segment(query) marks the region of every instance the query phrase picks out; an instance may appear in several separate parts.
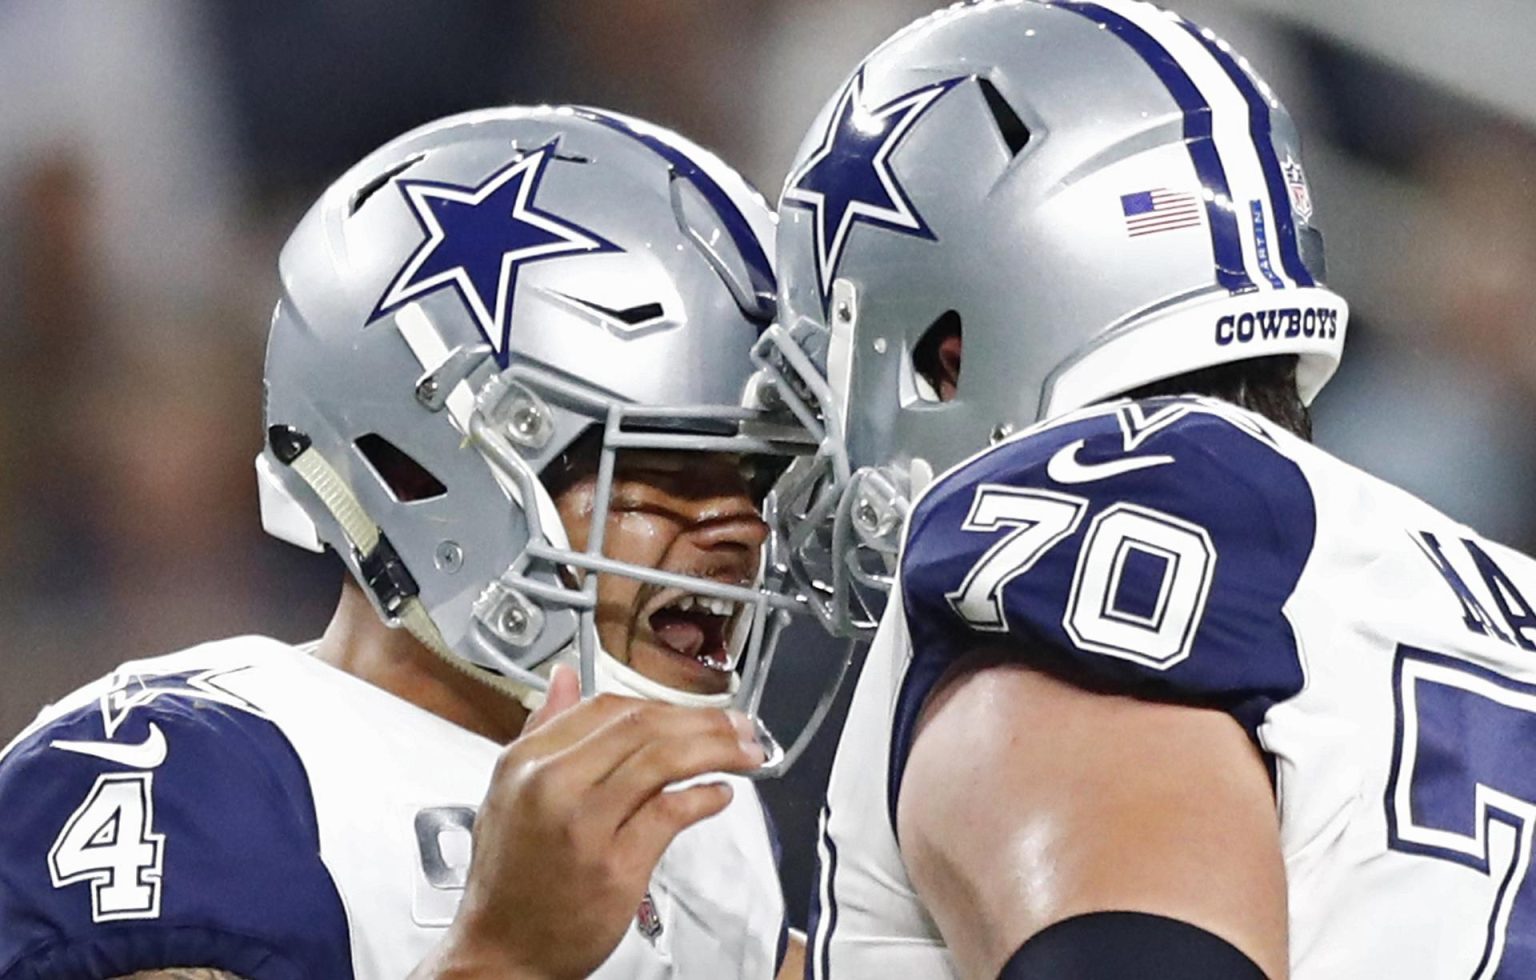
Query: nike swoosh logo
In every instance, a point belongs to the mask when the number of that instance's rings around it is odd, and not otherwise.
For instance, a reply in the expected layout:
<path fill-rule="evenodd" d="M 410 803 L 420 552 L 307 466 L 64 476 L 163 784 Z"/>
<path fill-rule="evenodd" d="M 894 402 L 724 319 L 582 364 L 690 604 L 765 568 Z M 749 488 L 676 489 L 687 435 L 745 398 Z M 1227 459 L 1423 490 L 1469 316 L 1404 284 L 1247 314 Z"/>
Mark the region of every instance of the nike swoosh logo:
<path fill-rule="evenodd" d="M 1065 484 L 1078 484 L 1092 482 L 1143 469 L 1169 464 L 1175 462 L 1173 456 L 1157 455 L 1131 457 L 1091 464 L 1078 461 L 1077 455 L 1085 446 L 1085 440 L 1079 440 L 1057 451 L 1048 462 L 1047 475 L 1055 482 Z"/>
<path fill-rule="evenodd" d="M 148 736 L 141 743 L 125 744 L 116 742 L 55 740 L 50 743 L 51 747 L 70 752 L 91 756 L 138 769 L 154 769 L 165 761 L 167 753 L 166 739 L 158 725 L 151 721 Z"/>

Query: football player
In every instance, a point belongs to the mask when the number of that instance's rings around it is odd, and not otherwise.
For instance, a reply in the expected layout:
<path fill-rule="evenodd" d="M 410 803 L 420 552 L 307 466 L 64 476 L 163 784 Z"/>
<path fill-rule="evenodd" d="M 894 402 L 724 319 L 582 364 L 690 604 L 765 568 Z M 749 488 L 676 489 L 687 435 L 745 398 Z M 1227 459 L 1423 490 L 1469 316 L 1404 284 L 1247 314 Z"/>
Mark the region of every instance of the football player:
<path fill-rule="evenodd" d="M 956 5 L 904 29 L 866 58 L 818 117 L 785 184 L 779 233 L 782 321 L 761 350 L 776 395 L 825 438 L 819 461 L 792 466 L 777 490 L 791 557 L 829 624 L 857 628 L 868 587 L 889 577 L 891 591 L 848 715 L 822 817 L 817 911 L 807 955 L 815 978 L 1526 977 L 1536 975 L 1536 876 L 1530 866 L 1536 791 L 1536 564 L 1309 444 L 1308 404 L 1337 367 L 1348 312 L 1330 289 L 1294 123 L 1247 61 L 1214 34 L 1145 2 L 1015 0 Z"/>
<path fill-rule="evenodd" d="M 747 639 L 785 601 L 759 587 L 764 537 L 753 460 L 792 447 L 736 406 L 752 366 L 747 353 L 773 311 L 772 211 L 745 181 L 712 155 L 667 130 L 596 109 L 540 107 L 470 112 L 421 127 L 372 153 L 327 190 L 286 243 L 265 371 L 266 444 L 257 462 L 265 528 L 285 541 L 340 555 L 350 574 L 324 638 L 304 648 L 246 636 L 134 663 L 48 707 L 0 759 L 0 977 L 195 975 L 242 978 L 455 976 L 772 977 L 787 943 L 770 826 L 752 785 L 735 776 L 662 792 L 683 779 L 765 763 L 754 720 L 724 712 L 754 682 L 758 645 Z M 558 661 L 567 661 L 540 727 L 513 746 Z M 588 691 L 608 692 L 551 719 L 572 701 L 576 665 Z"/>

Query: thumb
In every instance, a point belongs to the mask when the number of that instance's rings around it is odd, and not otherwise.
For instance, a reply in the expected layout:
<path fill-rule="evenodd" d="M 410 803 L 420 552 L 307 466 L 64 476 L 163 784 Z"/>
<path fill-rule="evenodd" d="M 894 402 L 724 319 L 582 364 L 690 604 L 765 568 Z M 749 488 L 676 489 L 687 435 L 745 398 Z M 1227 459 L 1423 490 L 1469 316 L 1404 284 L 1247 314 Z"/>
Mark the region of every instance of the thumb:
<path fill-rule="evenodd" d="M 536 730 L 563 712 L 577 704 L 581 698 L 579 678 L 575 670 L 568 665 L 561 664 L 556 666 L 551 674 L 544 703 L 530 716 L 523 730 L 524 735 Z"/>

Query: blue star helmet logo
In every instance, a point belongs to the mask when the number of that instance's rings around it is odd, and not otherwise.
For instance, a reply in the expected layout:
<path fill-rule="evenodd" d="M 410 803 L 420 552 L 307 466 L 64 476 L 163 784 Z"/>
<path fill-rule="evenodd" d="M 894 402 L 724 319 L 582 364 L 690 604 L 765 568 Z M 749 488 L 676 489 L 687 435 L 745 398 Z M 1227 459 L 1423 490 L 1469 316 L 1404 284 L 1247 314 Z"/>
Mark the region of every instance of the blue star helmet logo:
<path fill-rule="evenodd" d="M 429 180 L 401 180 L 397 182 L 426 238 L 403 265 L 369 317 L 369 323 L 443 286 L 453 287 L 504 367 L 507 362 L 511 313 L 519 269 L 525 264 L 575 254 L 623 251 L 593 231 L 536 207 L 534 199 L 556 145 L 553 141 L 510 162 L 473 188 Z"/>
<path fill-rule="evenodd" d="M 923 113 L 965 76 L 947 79 L 907 93 L 873 110 L 863 105 L 864 76 L 861 67 L 840 96 L 819 146 L 787 181 L 784 203 L 811 209 L 814 226 L 817 273 L 824 308 L 853 225 L 863 223 L 912 236 L 937 240 L 922 217 L 917 213 L 891 169 L 890 156 Z"/>

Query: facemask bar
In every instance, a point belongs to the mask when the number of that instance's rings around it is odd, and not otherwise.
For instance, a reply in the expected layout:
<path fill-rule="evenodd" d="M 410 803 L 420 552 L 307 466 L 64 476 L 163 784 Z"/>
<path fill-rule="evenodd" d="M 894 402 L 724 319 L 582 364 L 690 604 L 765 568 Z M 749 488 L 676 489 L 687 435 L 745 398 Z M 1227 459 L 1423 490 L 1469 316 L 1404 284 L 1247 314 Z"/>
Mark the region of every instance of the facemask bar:
<path fill-rule="evenodd" d="M 841 637 L 866 638 L 873 633 L 877 620 L 857 587 L 883 592 L 889 590 L 889 567 L 881 574 L 862 568 L 861 535 L 855 532 L 860 502 L 849 464 L 837 402 L 828 383 L 795 335 L 811 336 L 822 327 L 802 318 L 791 331 L 776 324 L 768 329 L 752 350 L 753 361 L 758 365 L 763 401 L 785 406 L 818 443 L 814 459 L 797 461 L 775 487 L 772 530 L 782 544 L 786 569 L 825 628 Z"/>
<path fill-rule="evenodd" d="M 732 585 L 628 563 L 602 554 L 619 451 L 639 449 L 731 453 L 746 456 L 807 457 L 817 445 L 800 426 L 770 421 L 761 411 L 733 406 L 639 406 L 609 401 L 585 388 L 538 369 L 514 366 L 501 375 L 502 384 L 517 384 L 540 397 L 583 415 L 602 418 L 604 427 L 593 497 L 593 526 L 583 551 L 552 545 L 539 508 L 532 505 L 543 488 L 531 468 L 488 414 L 490 399 L 483 399 L 470 424 L 471 440 L 511 483 L 527 517 L 531 542 L 491 588 L 504 603 L 515 603 L 534 626 L 541 615 L 540 605 L 574 609 L 582 623 L 576 634 L 584 693 L 595 691 L 598 648 L 595 624 L 597 573 L 617 574 L 658 586 L 726 600 L 738 605 L 751 620 L 746 642 L 730 664 L 740 677 L 732 705 L 754 719 L 769 758 L 751 777 L 768 779 L 784 773 L 803 752 L 837 694 L 836 684 L 824 692 L 808 723 L 786 750 L 757 715 L 777 646 L 791 613 L 805 613 L 806 604 L 787 589 L 774 560 L 767 561 L 763 580 L 755 586 Z M 542 689 L 548 685 L 535 671 L 548 657 L 501 657 L 496 658 L 499 669 Z M 560 579 L 534 576 L 539 566 L 563 567 L 588 573 L 579 585 L 556 584 Z M 851 645 L 839 664 L 839 684 L 853 654 Z"/>
<path fill-rule="evenodd" d="M 523 510 L 531 541 L 474 605 L 475 654 L 486 666 L 533 689 L 546 690 L 547 682 L 538 671 L 573 642 L 578 652 L 584 692 L 595 691 L 599 649 L 595 621 L 597 573 L 618 574 L 663 587 L 724 599 L 751 613 L 736 628 L 746 627 L 746 641 L 738 647 L 732 640 L 732 669 L 739 667 L 732 704 L 753 719 L 768 758 L 751 778 L 771 778 L 783 774 L 803 752 L 832 705 L 855 648 L 850 643 L 839 664 L 835 682 L 824 690 L 809 720 L 786 751 L 758 715 L 776 649 L 791 612 L 805 612 L 805 600 L 786 593 L 783 564 L 773 556 L 778 538 L 770 536 L 756 587 L 728 585 L 622 562 L 602 555 L 618 451 L 626 449 L 681 450 L 808 459 L 819 441 L 803 427 L 741 406 L 648 407 L 622 404 L 542 368 L 516 364 L 484 381 L 463 425 L 470 442 L 481 451 Z M 544 542 L 564 540 L 563 528 L 548 526 L 557 516 L 536 471 L 549 460 L 530 461 L 515 444 L 539 454 L 553 439 L 557 421 L 546 400 L 579 418 L 602 419 L 604 427 L 594 491 L 595 525 L 582 552 Z M 416 397 L 431 411 L 443 410 L 449 393 L 489 363 L 489 349 L 479 347 L 456 352 L 418 382 Z M 563 611 L 576 613 L 576 627 L 540 644 L 549 617 Z M 590 572 L 579 585 L 566 584 L 561 569 Z"/>
<path fill-rule="evenodd" d="M 825 686 L 811 715 L 789 747 L 784 749 L 764 724 L 754 708 L 746 713 L 756 722 L 759 740 L 768 755 L 763 766 L 744 774 L 748 779 L 761 780 L 780 777 L 790 769 L 804 752 L 824 721 L 840 690 L 860 641 L 850 639 L 845 643 L 836 674 L 832 681 Z M 769 639 L 770 651 L 777 648 L 779 630 L 774 630 Z"/>
<path fill-rule="evenodd" d="M 614 404 L 609 406 L 602 440 L 599 470 L 594 496 L 594 522 L 600 529 L 605 522 L 597 517 L 608 513 L 618 452 L 630 449 L 675 450 L 781 456 L 810 451 L 809 441 L 796 430 L 782 430 L 777 437 L 761 435 L 714 435 L 657 431 L 660 426 L 697 430 L 726 421 L 740 433 L 752 423 L 763 424 L 759 413 L 746 409 L 684 408 L 680 409 Z M 727 669 L 736 671 L 739 660 L 744 660 L 735 704 L 755 717 L 755 706 L 768 673 L 762 656 L 771 613 L 775 624 L 789 612 L 800 610 L 800 603 L 765 580 L 753 587 L 733 586 L 660 570 L 635 566 L 602 556 L 601 534 L 594 533 L 582 555 L 552 553 L 544 557 L 590 571 L 622 574 L 645 582 L 734 601 L 750 611 L 751 625 L 745 650 L 735 652 Z M 583 681 L 598 651 L 586 649 L 596 631 L 583 631 Z M 587 590 L 595 590 L 596 576 L 588 578 Z M 775 627 L 767 663 L 779 632 Z"/>
<path fill-rule="evenodd" d="M 910 508 L 909 481 L 904 473 L 894 468 L 867 467 L 854 472 L 839 500 L 833 531 L 833 553 L 838 559 L 834 566 L 841 578 L 840 587 L 851 599 L 846 606 L 853 617 L 855 602 L 860 618 L 850 621 L 849 629 L 871 632 L 878 625 L 860 589 L 884 595 L 891 591 L 898 562 L 901 538 Z"/>
<path fill-rule="evenodd" d="M 790 625 L 790 615 L 783 610 L 774 610 L 769 615 L 766 632 L 754 621 L 751 636 L 762 638 L 762 643 L 749 651 L 736 706 L 755 722 L 759 741 L 765 749 L 766 757 L 764 764 L 746 776 L 758 780 L 778 777 L 788 771 L 799 758 L 815 735 L 836 698 L 856 649 L 856 641 L 849 641 L 842 652 L 835 677 L 824 687 L 816 705 L 791 745 L 785 749 L 761 719 L 760 706 L 783 630 Z M 776 551 L 781 541 L 776 534 L 769 537 L 765 558 L 765 588 L 780 592 L 789 584 L 784 579 L 788 569 Z M 764 504 L 763 517 L 771 528 L 778 526 L 774 498 L 771 493 Z M 804 612 L 808 606 L 801 605 L 797 611 Z"/>

